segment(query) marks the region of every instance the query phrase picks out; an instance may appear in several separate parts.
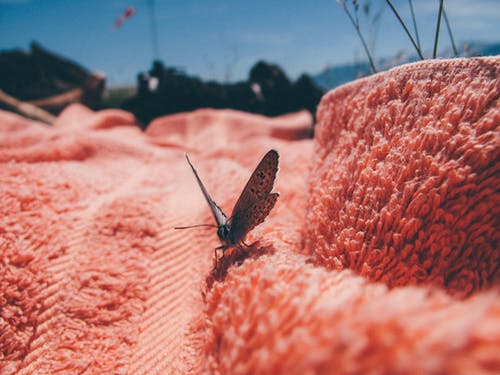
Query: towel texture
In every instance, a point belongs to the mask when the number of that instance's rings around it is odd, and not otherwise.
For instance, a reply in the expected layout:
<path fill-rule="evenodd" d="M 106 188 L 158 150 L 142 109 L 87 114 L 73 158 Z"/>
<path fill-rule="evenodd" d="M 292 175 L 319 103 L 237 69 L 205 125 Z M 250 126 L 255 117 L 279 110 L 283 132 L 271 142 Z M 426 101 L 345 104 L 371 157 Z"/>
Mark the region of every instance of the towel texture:
<path fill-rule="evenodd" d="M 499 82 L 500 68 L 497 59 L 486 60 L 457 60 L 452 63 L 434 62 L 407 66 L 347 85 L 326 95 L 318 112 L 319 122 L 310 188 L 309 211 L 305 238 L 308 251 L 318 262 L 330 268 L 349 268 L 374 281 L 383 281 L 390 286 L 414 284 L 431 284 L 465 296 L 484 288 L 489 288 L 498 276 L 500 256 L 497 246 L 500 238 L 500 140 L 499 133 L 500 115 Z M 315 216 L 329 220 L 314 220 Z"/>
<path fill-rule="evenodd" d="M 114 109 L 95 113 L 77 104 L 63 111 L 53 128 L 0 111 L 0 374 L 45 374 L 49 373 L 122 374 L 208 373 L 237 374 L 474 373 L 494 374 L 500 371 L 499 227 L 500 209 L 500 152 L 499 57 L 423 62 L 402 67 L 345 85 L 325 95 L 319 108 L 315 139 L 308 139 L 312 118 L 307 112 L 272 118 L 232 111 L 201 110 L 156 119 L 144 133 L 138 129 L 131 114 Z M 274 190 L 281 194 L 268 219 L 249 234 L 247 242 L 256 242 L 246 255 L 226 259 L 227 273 L 214 279 L 213 250 L 218 244 L 214 227 L 175 231 L 173 227 L 212 222 L 212 217 L 183 154 L 187 151 L 212 197 L 228 215 L 251 173 L 264 154 L 272 147 L 280 152 L 280 169 Z"/>

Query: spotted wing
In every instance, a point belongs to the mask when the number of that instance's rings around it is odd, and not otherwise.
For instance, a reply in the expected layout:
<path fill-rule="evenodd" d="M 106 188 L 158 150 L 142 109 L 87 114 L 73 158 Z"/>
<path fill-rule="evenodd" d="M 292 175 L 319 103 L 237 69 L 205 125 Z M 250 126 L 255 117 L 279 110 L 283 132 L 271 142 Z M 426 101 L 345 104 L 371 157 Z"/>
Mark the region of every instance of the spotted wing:
<path fill-rule="evenodd" d="M 231 216 L 233 223 L 236 218 L 239 222 L 239 217 L 242 216 L 247 209 L 258 202 L 267 198 L 273 187 L 278 169 L 278 164 L 279 156 L 278 152 L 274 150 L 270 150 L 266 154 L 256 168 L 244 188 L 240 196 L 233 209 Z"/>
<path fill-rule="evenodd" d="M 218 226 L 223 225 L 227 223 L 227 218 L 222 210 L 213 200 L 204 186 L 196 171 L 194 167 L 190 161 L 188 155 L 186 154 L 186 158 L 197 180 L 199 186 L 209 206 L 216 221 Z"/>
<path fill-rule="evenodd" d="M 273 193 L 256 202 L 250 207 L 239 215 L 232 218 L 230 228 L 231 232 L 231 236 L 235 243 L 242 241 L 248 232 L 261 223 L 262 223 L 269 214 L 276 202 L 279 195 L 278 193 Z"/>

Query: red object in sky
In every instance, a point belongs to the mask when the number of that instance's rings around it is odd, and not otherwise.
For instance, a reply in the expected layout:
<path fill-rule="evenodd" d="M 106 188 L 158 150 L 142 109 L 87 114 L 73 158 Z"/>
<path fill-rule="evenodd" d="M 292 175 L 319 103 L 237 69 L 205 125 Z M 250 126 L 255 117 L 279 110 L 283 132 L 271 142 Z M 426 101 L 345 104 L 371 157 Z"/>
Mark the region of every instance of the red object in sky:
<path fill-rule="evenodd" d="M 131 6 L 124 11 L 124 13 L 115 21 L 114 26 L 114 28 L 119 28 L 125 20 L 126 20 L 135 14 L 135 7 Z"/>

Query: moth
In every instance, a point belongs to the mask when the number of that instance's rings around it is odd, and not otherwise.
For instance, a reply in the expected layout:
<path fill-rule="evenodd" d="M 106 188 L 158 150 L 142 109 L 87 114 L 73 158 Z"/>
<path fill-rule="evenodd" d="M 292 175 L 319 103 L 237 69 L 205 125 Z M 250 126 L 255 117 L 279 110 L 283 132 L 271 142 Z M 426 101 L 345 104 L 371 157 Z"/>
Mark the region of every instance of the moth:
<path fill-rule="evenodd" d="M 186 153 L 186 158 L 196 178 L 198 184 L 210 208 L 216 222 L 217 232 L 218 237 L 222 244 L 215 250 L 222 249 L 223 253 L 227 248 L 237 245 L 245 245 L 244 240 L 248 232 L 264 221 L 276 203 L 279 193 L 271 193 L 278 169 L 279 153 L 274 150 L 269 150 L 255 169 L 243 190 L 234 207 L 229 219 L 222 210 L 211 197 L 202 182 L 196 170 L 190 160 Z M 201 226 L 216 226 L 207 224 L 184 227 L 177 227 L 174 229 L 183 229 Z"/>

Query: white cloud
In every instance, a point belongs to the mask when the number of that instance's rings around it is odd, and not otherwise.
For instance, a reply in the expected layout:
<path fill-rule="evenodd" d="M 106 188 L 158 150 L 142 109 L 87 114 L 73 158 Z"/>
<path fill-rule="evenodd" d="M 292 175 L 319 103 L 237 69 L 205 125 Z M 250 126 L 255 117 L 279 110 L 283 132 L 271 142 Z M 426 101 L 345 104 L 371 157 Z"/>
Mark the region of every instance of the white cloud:
<path fill-rule="evenodd" d="M 458 39 L 467 39 L 474 38 L 498 40 L 498 36 L 500 13 L 500 2 L 497 0 L 448 0 L 443 3 L 453 32 Z M 413 4 L 421 34 L 424 34 L 435 27 L 433 24 L 437 18 L 439 7 L 439 0 L 419 0 L 413 2 Z M 410 11 L 407 2 L 401 2 L 397 8 L 400 13 L 407 22 L 410 22 Z M 427 25 L 432 28 L 427 30 Z"/>
<path fill-rule="evenodd" d="M 447 12 L 452 28 L 475 37 L 481 36 L 481 39 L 490 39 L 498 28 L 500 16 L 500 3 L 497 1 L 476 1 L 455 0 L 447 2 Z M 498 39 L 498 33 L 495 38 Z"/>
<path fill-rule="evenodd" d="M 500 17 L 500 5 L 497 0 L 492 1 L 490 0 L 477 1 L 457 0 L 452 1 L 448 1 L 446 4 L 447 13 L 452 14 L 456 17 L 479 18 L 485 17 L 490 18 L 496 18 Z"/>
<path fill-rule="evenodd" d="M 449 0 L 444 2 L 444 7 L 449 16 L 472 19 L 484 17 L 491 18 L 496 18 L 500 17 L 500 5 L 498 0 L 477 0 L 473 1 L 469 0 Z M 420 0 L 413 3 L 416 14 L 434 15 L 438 15 L 439 5 L 439 0 Z"/>

